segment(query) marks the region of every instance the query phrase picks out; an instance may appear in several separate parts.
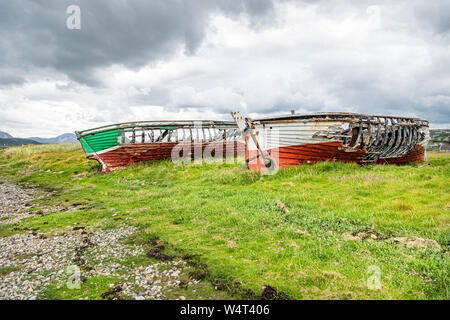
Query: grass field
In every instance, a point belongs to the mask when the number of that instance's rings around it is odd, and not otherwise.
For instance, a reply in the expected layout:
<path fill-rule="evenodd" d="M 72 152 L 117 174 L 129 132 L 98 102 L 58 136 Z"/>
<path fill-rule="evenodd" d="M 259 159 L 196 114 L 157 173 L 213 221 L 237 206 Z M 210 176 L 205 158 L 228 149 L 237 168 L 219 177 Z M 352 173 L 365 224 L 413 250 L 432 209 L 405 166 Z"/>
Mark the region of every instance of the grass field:
<path fill-rule="evenodd" d="M 76 223 L 92 228 L 114 228 L 123 223 L 129 223 L 139 228 L 142 237 L 157 235 L 171 244 L 168 250 L 194 256 L 208 272 L 207 279 L 235 297 L 250 298 L 260 295 L 262 286 L 270 286 L 294 299 L 450 299 L 449 249 L 450 243 L 450 154 L 429 154 L 430 167 L 414 164 L 399 166 L 363 166 L 329 162 L 280 170 L 275 176 L 263 176 L 247 170 L 243 164 L 203 164 L 175 165 L 169 160 L 144 163 L 103 176 L 96 162 L 88 161 L 77 144 L 17 147 L 0 150 L 0 178 L 14 183 L 31 185 L 56 192 L 54 196 L 40 200 L 41 205 L 82 206 L 79 211 L 64 211 L 51 215 L 26 219 L 19 224 L 1 226 L 0 237 L 35 228 L 50 235 L 55 231 L 70 230 Z M 435 240 L 440 247 L 434 249 L 415 247 L 414 237 Z M 378 275 L 382 287 L 369 289 L 368 283 Z"/>

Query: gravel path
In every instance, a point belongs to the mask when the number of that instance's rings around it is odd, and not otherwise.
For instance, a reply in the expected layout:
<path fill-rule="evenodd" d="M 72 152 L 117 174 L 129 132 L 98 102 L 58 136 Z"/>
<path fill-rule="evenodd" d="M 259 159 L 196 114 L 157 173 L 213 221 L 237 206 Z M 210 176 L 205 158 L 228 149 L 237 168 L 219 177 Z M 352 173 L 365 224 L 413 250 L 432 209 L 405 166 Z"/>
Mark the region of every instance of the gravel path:
<path fill-rule="evenodd" d="M 141 300 L 146 299 L 164 299 L 164 289 L 168 287 L 175 287 L 181 285 L 180 275 L 187 262 L 177 261 L 162 261 L 143 267 L 132 264 L 120 264 L 124 259 L 145 254 L 149 247 L 124 244 L 121 240 L 136 232 L 135 228 L 125 225 L 117 229 L 111 230 L 96 230 L 92 232 L 87 232 L 82 228 L 76 228 L 69 232 L 47 236 L 39 233 L 21 234 L 0 238 L 0 299 L 36 299 L 50 283 L 59 288 L 79 283 L 82 288 L 84 282 L 91 277 L 100 275 L 114 277 L 118 280 L 110 285 L 110 290 L 103 294 L 103 298 L 110 299 L 118 299 L 124 297 Z M 13 223 L 31 216 L 23 210 L 28 208 L 30 200 L 35 199 L 35 195 L 29 190 L 25 190 L 11 184 L 0 183 L 0 216 L 2 223 Z M 198 280 L 189 280 L 189 285 L 197 284 Z M 80 270 L 80 275 L 75 274 L 73 270 Z"/>

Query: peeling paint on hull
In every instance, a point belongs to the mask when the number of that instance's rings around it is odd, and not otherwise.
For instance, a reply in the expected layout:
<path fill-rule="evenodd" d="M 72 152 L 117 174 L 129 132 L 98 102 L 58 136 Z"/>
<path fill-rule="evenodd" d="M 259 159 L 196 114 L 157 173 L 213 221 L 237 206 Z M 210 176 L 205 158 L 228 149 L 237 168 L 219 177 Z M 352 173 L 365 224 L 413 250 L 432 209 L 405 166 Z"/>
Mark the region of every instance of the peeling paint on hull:
<path fill-rule="evenodd" d="M 101 164 L 103 172 L 113 171 L 141 161 L 173 158 L 183 161 L 188 159 L 214 156 L 219 157 L 235 156 L 244 154 L 244 145 L 241 141 L 241 134 L 235 123 L 231 121 L 200 120 L 196 121 L 188 120 L 166 120 L 162 121 L 147 121 L 120 123 L 76 132 L 77 137 L 89 159 L 96 160 Z"/>
<path fill-rule="evenodd" d="M 264 170 L 268 165 L 278 167 L 287 167 L 324 161 L 354 162 L 360 164 L 374 163 L 379 164 L 397 164 L 426 160 L 425 147 L 429 140 L 429 134 L 428 121 L 422 119 L 386 116 L 376 116 L 360 114 L 338 113 L 296 114 L 259 119 L 244 118 L 237 112 L 233 112 L 232 116 L 245 138 L 246 146 L 246 158 L 249 168 L 253 170 Z"/>
<path fill-rule="evenodd" d="M 193 158 L 197 157 L 195 149 L 196 145 L 201 152 L 197 151 L 200 157 L 205 156 L 205 150 L 208 155 L 215 156 L 216 148 L 222 148 L 223 157 L 230 156 L 244 155 L 245 146 L 242 142 L 236 141 L 220 141 L 222 142 L 175 143 L 154 143 L 132 144 L 120 146 L 104 152 L 95 154 L 89 154 L 88 159 L 97 160 L 102 166 L 102 172 L 114 171 L 142 161 L 167 159 L 171 158 L 172 150 L 177 147 L 188 152 L 185 155 L 182 150 L 178 155 Z"/>
<path fill-rule="evenodd" d="M 368 153 L 360 150 L 350 153 L 344 152 L 342 144 L 338 142 L 326 142 L 324 143 L 308 144 L 293 146 L 269 149 L 268 152 L 274 159 L 278 159 L 277 166 L 281 168 L 285 168 L 295 166 L 302 164 L 312 164 L 323 161 L 327 161 L 352 162 L 360 164 L 367 164 L 364 160 Z M 421 146 L 416 146 L 408 155 L 400 157 L 385 159 L 380 159 L 375 163 L 380 164 L 400 164 L 410 162 L 425 161 L 425 149 Z M 249 170 L 264 170 L 265 166 L 258 150 L 253 150 L 249 151 L 246 147 L 246 158 Z"/>

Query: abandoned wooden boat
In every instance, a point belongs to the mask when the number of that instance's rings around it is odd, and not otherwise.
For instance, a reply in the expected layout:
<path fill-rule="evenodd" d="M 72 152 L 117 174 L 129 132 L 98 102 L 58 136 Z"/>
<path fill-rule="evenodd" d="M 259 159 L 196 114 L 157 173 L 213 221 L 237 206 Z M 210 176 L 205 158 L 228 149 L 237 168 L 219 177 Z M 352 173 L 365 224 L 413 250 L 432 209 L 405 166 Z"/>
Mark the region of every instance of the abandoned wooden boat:
<path fill-rule="evenodd" d="M 330 113 L 294 114 L 256 119 L 243 118 L 239 112 L 232 112 L 233 117 L 245 137 L 245 157 L 249 168 L 253 170 L 262 170 L 266 168 L 295 166 L 304 163 L 315 163 L 321 161 L 331 161 L 354 162 L 361 164 L 371 163 L 386 164 L 398 164 L 426 160 L 425 148 L 430 138 L 429 133 L 428 121 L 415 118 L 370 115 L 351 113 Z"/>
<path fill-rule="evenodd" d="M 131 164 L 147 160 L 163 159 L 170 158 L 175 151 L 177 158 L 194 158 L 206 156 L 216 156 L 220 152 L 219 156 L 235 156 L 244 154 L 244 144 L 241 140 L 241 134 L 234 121 L 150 121 L 146 122 L 132 122 L 116 124 L 75 132 L 88 158 L 99 161 L 104 172 L 126 167 Z"/>

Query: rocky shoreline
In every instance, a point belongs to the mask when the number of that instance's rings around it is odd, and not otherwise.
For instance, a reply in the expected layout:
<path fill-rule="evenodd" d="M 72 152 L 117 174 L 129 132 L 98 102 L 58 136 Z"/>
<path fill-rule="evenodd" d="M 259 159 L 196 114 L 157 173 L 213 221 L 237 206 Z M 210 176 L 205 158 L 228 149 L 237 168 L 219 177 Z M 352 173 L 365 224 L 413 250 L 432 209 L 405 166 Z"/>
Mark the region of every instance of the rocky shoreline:
<path fill-rule="evenodd" d="M 39 196 L 34 190 L 30 189 L 24 189 L 12 184 L 0 181 L 0 224 L 12 224 L 17 222 L 30 216 L 31 213 L 24 211 L 31 206 L 30 201 L 40 198 L 42 195 Z"/>
<path fill-rule="evenodd" d="M 124 244 L 123 240 L 138 231 L 133 227 L 124 225 L 118 229 L 86 231 L 83 227 L 75 227 L 71 231 L 58 234 L 46 235 L 39 233 L 17 234 L 0 238 L 0 300 L 11 299 L 17 300 L 38 299 L 48 286 L 59 289 L 65 286 L 72 286 L 75 290 L 81 287 L 90 277 L 101 276 L 111 277 L 117 280 L 110 284 L 110 289 L 102 294 L 102 298 L 109 299 L 165 299 L 164 288 L 198 284 L 198 280 L 191 279 L 186 283 L 180 279 L 181 273 L 186 266 L 186 262 L 173 260 L 155 262 L 144 266 L 122 263 L 127 258 L 145 255 L 147 248 L 141 245 Z M 5 224 L 16 223 L 31 216 L 28 210 L 31 201 L 39 197 L 31 189 L 25 189 L 2 181 L 0 185 L 0 223 Z M 87 299 L 89 296 L 80 296 L 79 299 Z"/>

